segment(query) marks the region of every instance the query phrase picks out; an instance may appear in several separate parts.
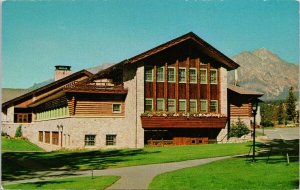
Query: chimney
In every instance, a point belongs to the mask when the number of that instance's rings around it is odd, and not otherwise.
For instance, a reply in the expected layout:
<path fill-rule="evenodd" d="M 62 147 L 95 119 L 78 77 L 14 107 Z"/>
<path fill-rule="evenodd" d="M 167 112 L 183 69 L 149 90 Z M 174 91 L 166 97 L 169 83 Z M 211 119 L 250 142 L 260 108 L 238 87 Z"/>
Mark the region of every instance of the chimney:
<path fill-rule="evenodd" d="M 234 86 L 239 86 L 238 75 L 237 69 L 235 69 L 234 72 Z"/>
<path fill-rule="evenodd" d="M 71 66 L 57 65 L 55 67 L 55 73 L 54 80 L 56 81 L 61 79 L 72 74 L 71 69 L 70 70 Z"/>

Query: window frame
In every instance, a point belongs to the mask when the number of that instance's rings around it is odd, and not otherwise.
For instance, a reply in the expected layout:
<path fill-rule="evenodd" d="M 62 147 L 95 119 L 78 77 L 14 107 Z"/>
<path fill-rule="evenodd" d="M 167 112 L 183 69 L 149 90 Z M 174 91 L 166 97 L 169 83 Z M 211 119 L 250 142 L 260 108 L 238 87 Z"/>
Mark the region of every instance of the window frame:
<path fill-rule="evenodd" d="M 174 112 L 175 114 L 176 110 L 176 99 L 167 99 L 168 103 L 168 112 Z M 170 105 L 169 101 L 173 101 L 174 103 L 174 111 L 170 111 L 169 109 L 169 105 Z"/>
<path fill-rule="evenodd" d="M 144 110 L 147 111 L 153 111 L 153 98 L 145 98 Z M 147 100 L 151 100 L 151 110 L 146 110 L 146 106 L 147 104 L 146 105 Z"/>
<path fill-rule="evenodd" d="M 46 131 L 44 132 L 45 134 L 45 143 L 46 143 L 50 144 L 51 140 L 50 133 L 50 131 Z"/>
<path fill-rule="evenodd" d="M 218 69 L 210 69 L 210 84 L 218 84 Z M 216 77 L 215 82 L 212 82 L 212 75 L 211 75 L 213 70 L 214 71 L 216 72 Z"/>
<path fill-rule="evenodd" d="M 96 134 L 85 134 L 84 139 L 84 146 L 87 147 L 94 147 L 96 144 Z M 89 139 L 87 139 L 88 136 L 92 136 L 95 138 L 93 140 Z M 92 142 L 93 142 L 93 145 L 87 144 L 91 142 Z"/>
<path fill-rule="evenodd" d="M 197 108 L 197 99 L 190 99 L 190 113 L 197 113 L 198 109 Z M 195 110 L 196 108 L 195 112 L 192 112 L 191 109 L 191 102 L 195 102 Z"/>
<path fill-rule="evenodd" d="M 167 82 L 174 83 L 176 82 L 176 67 L 167 67 Z M 169 80 L 169 69 L 173 69 L 174 71 L 174 81 Z"/>
<path fill-rule="evenodd" d="M 195 68 L 189 68 L 189 78 L 189 82 L 193 84 L 197 84 L 197 69 Z M 195 81 L 191 82 L 191 72 L 190 71 L 193 70 L 195 71 Z"/>
<path fill-rule="evenodd" d="M 39 142 L 43 142 L 44 140 L 43 135 L 44 137 L 44 132 L 43 131 L 39 131 L 38 136 L 39 134 L 38 138 Z"/>
<path fill-rule="evenodd" d="M 214 113 L 218 113 L 218 107 L 219 109 L 218 100 L 210 100 L 210 112 Z M 211 109 L 212 105 L 211 107 L 212 103 L 212 102 L 216 102 L 216 111 L 212 112 Z"/>
<path fill-rule="evenodd" d="M 156 70 L 156 82 L 164 82 L 165 80 L 165 70 L 164 66 L 159 66 L 161 67 L 157 67 Z M 158 69 L 162 69 L 162 80 L 158 80 L 159 76 L 158 78 Z"/>
<path fill-rule="evenodd" d="M 207 78 L 208 80 L 207 75 L 208 72 L 206 68 L 200 68 L 200 76 L 199 74 L 200 78 L 200 84 L 207 84 L 208 82 Z M 202 76 L 201 78 L 202 74 L 201 76 L 201 71 L 205 71 L 205 76 L 206 76 L 205 78 L 205 82 L 202 82 Z"/>
<path fill-rule="evenodd" d="M 152 66 L 145 66 L 145 81 L 148 82 L 153 82 L 154 74 L 154 70 Z M 146 75 L 146 71 L 149 70 L 151 69 L 151 80 L 149 79 L 147 79 Z"/>
<path fill-rule="evenodd" d="M 200 99 L 200 111 L 199 109 L 200 113 L 207 113 L 208 111 L 208 100 L 206 99 Z M 206 104 L 206 110 L 207 111 L 203 112 L 201 106 L 201 102 L 205 102 Z"/>
<path fill-rule="evenodd" d="M 106 146 L 115 146 L 117 143 L 117 135 L 115 134 L 106 134 L 106 141 L 105 142 Z M 108 137 L 113 137 L 113 139 L 108 139 Z"/>
<path fill-rule="evenodd" d="M 180 112 L 184 112 L 180 110 L 180 102 L 185 102 L 185 109 L 184 113 L 188 112 L 187 111 L 187 108 L 186 99 L 179 99 L 178 102 L 179 106 L 178 104 L 178 111 Z"/>
<path fill-rule="evenodd" d="M 156 111 L 165 111 L 165 102 L 164 98 L 157 98 L 156 101 Z M 162 110 L 158 110 L 158 101 L 162 101 L 162 107 L 163 105 Z"/>
<path fill-rule="evenodd" d="M 120 103 L 113 103 L 112 106 L 112 113 L 122 113 L 122 104 Z M 118 111 L 114 111 L 114 105 L 119 105 L 120 106 L 120 110 Z"/>
<path fill-rule="evenodd" d="M 186 83 L 187 79 L 187 75 L 186 68 L 184 67 L 179 67 L 178 72 L 178 83 Z M 184 77 L 185 80 L 184 81 L 180 81 L 180 70 L 184 70 L 185 72 L 185 79 Z"/>

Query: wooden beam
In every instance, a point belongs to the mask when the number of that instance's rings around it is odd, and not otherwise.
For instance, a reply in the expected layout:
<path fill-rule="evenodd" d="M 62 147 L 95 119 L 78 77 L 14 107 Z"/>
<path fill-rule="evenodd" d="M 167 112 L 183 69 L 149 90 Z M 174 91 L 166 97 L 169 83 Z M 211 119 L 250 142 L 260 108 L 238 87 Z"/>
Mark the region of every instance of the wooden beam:
<path fill-rule="evenodd" d="M 168 73 L 168 65 L 169 64 L 165 63 L 164 68 L 164 93 L 165 111 L 167 111 L 168 105 L 168 75 L 167 77 Z"/>
<path fill-rule="evenodd" d="M 221 98 L 221 89 L 220 91 L 221 86 L 220 81 L 221 83 L 220 76 L 221 76 L 220 73 L 220 68 L 218 68 L 217 71 L 217 93 L 218 107 L 218 113 L 222 112 L 221 111 L 221 107 L 220 107 L 222 102 L 220 101 L 222 101 Z"/>
<path fill-rule="evenodd" d="M 198 57 L 196 60 L 197 76 L 197 111 L 200 112 L 200 60 Z"/>
<path fill-rule="evenodd" d="M 189 94 L 190 76 L 189 68 L 190 66 L 190 59 L 191 58 L 187 57 L 186 64 L 186 72 L 187 70 L 186 77 L 186 102 L 187 100 L 186 104 L 187 108 L 186 106 L 186 111 L 189 112 L 190 110 L 190 94 L 189 96 L 190 92 Z"/>
<path fill-rule="evenodd" d="M 210 77 L 210 63 L 208 63 L 207 66 L 207 96 L 208 108 L 208 112 L 210 112 L 210 82 L 211 84 Z"/>
<path fill-rule="evenodd" d="M 175 94 L 176 104 L 176 108 L 175 112 L 178 112 L 179 108 L 179 107 L 178 103 L 179 105 L 178 92 L 179 88 L 178 86 L 179 80 L 178 75 L 179 77 L 179 63 L 177 59 L 176 61 L 175 66 L 176 70 L 175 68 L 176 72 L 176 76 L 175 89 Z"/>
<path fill-rule="evenodd" d="M 153 111 L 156 111 L 156 96 L 157 92 L 156 87 L 157 86 L 156 83 L 156 72 L 157 68 L 156 70 L 156 65 L 154 65 L 153 72 Z"/>

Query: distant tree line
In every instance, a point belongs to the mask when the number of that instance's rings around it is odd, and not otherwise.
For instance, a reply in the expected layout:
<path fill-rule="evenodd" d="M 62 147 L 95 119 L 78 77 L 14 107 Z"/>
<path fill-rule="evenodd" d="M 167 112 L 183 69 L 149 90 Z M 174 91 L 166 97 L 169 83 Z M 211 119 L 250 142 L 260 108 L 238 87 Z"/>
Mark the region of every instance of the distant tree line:
<path fill-rule="evenodd" d="M 294 93 L 294 90 L 292 86 L 289 90 L 289 92 L 288 97 L 284 100 L 267 101 L 260 104 L 261 110 L 261 114 L 262 118 L 261 125 L 265 127 L 269 127 L 274 126 L 275 121 L 279 124 L 288 124 L 289 122 L 298 123 L 299 123 L 299 110 L 296 110 L 296 103 L 297 99 Z"/>

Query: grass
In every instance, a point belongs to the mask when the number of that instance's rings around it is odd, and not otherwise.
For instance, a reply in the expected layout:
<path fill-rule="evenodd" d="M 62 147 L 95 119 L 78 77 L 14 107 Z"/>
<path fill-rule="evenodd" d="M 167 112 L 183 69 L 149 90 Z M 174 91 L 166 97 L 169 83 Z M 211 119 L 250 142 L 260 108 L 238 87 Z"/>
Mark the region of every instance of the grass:
<path fill-rule="evenodd" d="M 11 139 L 3 137 L 1 137 L 2 145 L 2 152 L 12 152 L 29 151 L 43 151 L 43 149 L 42 149 L 36 145 L 32 143 L 27 140 L 17 139 Z"/>
<path fill-rule="evenodd" d="M 205 165 L 183 169 L 163 174 L 155 177 L 148 189 L 227 189 L 298 189 L 299 185 L 299 140 L 292 140 L 287 144 L 283 141 L 276 140 L 278 141 L 272 142 L 272 152 L 270 148 L 263 145 L 261 148 L 267 150 L 264 152 L 259 152 L 256 161 L 253 165 L 251 158 L 249 159 L 244 157 L 232 158 L 215 162 Z M 290 159 L 290 164 L 287 164 L 286 153 L 289 153 Z M 268 158 L 269 152 L 271 155 L 269 159 Z"/>
<path fill-rule="evenodd" d="M 20 153 L 14 152 L 6 152 L 2 154 L 2 179 L 6 181 L 11 180 L 18 180 L 40 176 L 37 172 L 46 171 L 65 171 L 95 169 L 99 169 L 120 167 L 158 163 L 163 163 L 195 159 L 231 155 L 247 153 L 249 150 L 251 143 L 242 143 L 240 144 L 209 144 L 205 145 L 183 146 L 156 147 L 154 148 L 135 149 L 96 151 L 70 151 L 48 152 L 24 152 Z"/>
<path fill-rule="evenodd" d="M 37 182 L 27 183 L 8 185 L 4 185 L 5 190 L 6 189 L 95 189 L 100 190 L 104 189 L 108 187 L 118 180 L 121 177 L 115 176 L 98 176 L 93 178 L 89 177 L 84 177 L 68 178 L 56 180 L 43 181 Z"/>

